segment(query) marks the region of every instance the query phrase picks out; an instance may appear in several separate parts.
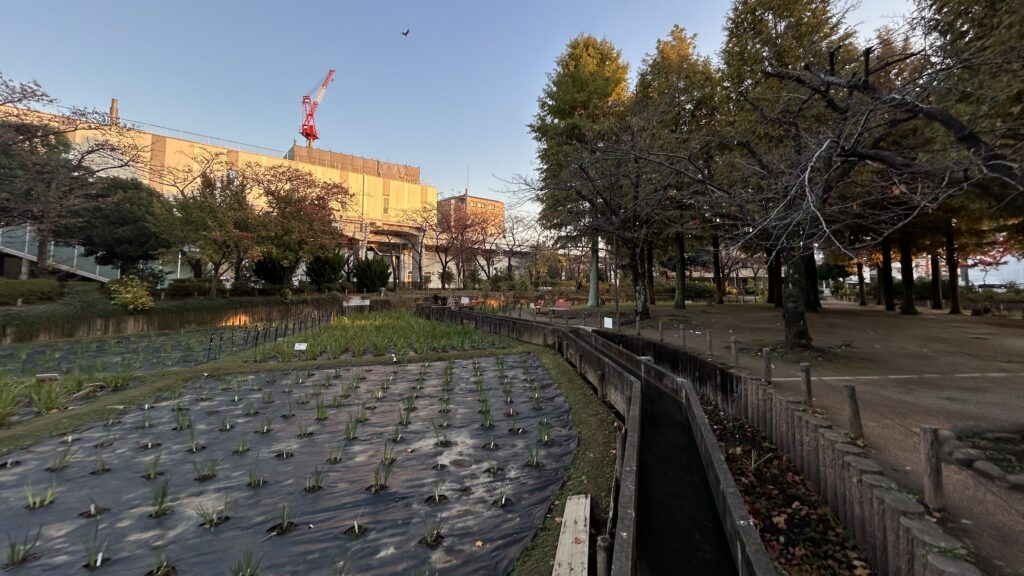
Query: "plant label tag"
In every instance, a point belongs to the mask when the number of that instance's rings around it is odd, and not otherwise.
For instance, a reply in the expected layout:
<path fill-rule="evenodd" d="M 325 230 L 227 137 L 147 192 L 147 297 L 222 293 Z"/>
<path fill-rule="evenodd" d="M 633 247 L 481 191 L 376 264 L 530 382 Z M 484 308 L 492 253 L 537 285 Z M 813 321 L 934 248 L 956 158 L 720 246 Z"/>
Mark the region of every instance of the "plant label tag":
<path fill-rule="evenodd" d="M 614 321 L 612 317 L 603 317 L 603 327 L 606 329 L 614 329 Z"/>
<path fill-rule="evenodd" d="M 104 553 L 100 552 L 97 555 L 96 562 L 96 566 L 97 568 L 101 567 L 103 560 L 103 554 Z"/>
<path fill-rule="evenodd" d="M 303 342 L 298 342 L 294 344 L 294 350 L 297 351 L 306 351 L 307 349 L 307 343 Z"/>

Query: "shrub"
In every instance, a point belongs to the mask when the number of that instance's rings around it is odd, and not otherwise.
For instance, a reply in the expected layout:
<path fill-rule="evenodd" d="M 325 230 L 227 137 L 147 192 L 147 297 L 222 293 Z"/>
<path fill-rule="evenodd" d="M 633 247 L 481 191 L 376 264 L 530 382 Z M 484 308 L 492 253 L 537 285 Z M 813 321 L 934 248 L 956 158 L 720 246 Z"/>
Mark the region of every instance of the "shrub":
<path fill-rule="evenodd" d="M 54 300 L 62 295 L 62 284 L 56 280 L 46 279 L 12 280 L 0 279 L 0 305 L 16 305 L 19 298 L 25 303 Z"/>
<path fill-rule="evenodd" d="M 339 254 L 316 255 L 307 262 L 305 272 L 311 284 L 320 290 L 329 290 L 327 287 L 338 283 L 342 278 L 344 269 L 348 261 L 347 255 Z"/>
<path fill-rule="evenodd" d="M 699 300 L 713 297 L 715 294 L 715 288 L 713 283 L 702 281 L 687 281 L 685 284 L 685 289 L 684 294 L 687 299 Z"/>
<path fill-rule="evenodd" d="M 107 283 L 107 289 L 110 294 L 112 303 L 122 307 L 131 312 L 141 311 L 151 309 L 154 305 L 154 300 L 149 290 L 149 285 L 146 281 L 135 276 L 127 276 Z"/>
<path fill-rule="evenodd" d="M 171 281 L 166 289 L 166 294 L 171 297 L 190 297 L 205 296 L 209 294 L 210 286 L 210 280 L 198 278 L 187 278 L 183 279 L 176 279 Z"/>
<path fill-rule="evenodd" d="M 288 267 L 275 258 L 269 256 L 265 256 L 254 263 L 253 272 L 257 278 L 268 284 L 289 287 L 291 284 L 291 279 Z"/>
<path fill-rule="evenodd" d="M 355 261 L 353 268 L 357 279 L 357 286 L 359 290 L 374 291 L 386 287 L 390 274 L 390 265 L 386 259 L 382 258 L 372 258 L 366 257 Z"/>

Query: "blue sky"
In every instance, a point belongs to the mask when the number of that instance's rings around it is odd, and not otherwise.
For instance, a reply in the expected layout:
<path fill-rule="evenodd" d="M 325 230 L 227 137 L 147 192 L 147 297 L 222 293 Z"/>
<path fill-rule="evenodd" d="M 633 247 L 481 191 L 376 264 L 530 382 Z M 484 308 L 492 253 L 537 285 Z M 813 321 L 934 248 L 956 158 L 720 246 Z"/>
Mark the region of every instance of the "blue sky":
<path fill-rule="evenodd" d="M 532 170 L 534 146 L 525 126 L 536 110 L 536 99 L 567 40 L 582 32 L 606 37 L 620 48 L 633 69 L 676 22 L 698 35 L 700 51 L 713 56 L 720 46 L 728 1 L 605 0 L 491 1 L 394 0 L 328 2 L 72 1 L 36 0 L 5 5 L 0 68 L 9 79 L 38 81 L 64 104 L 106 109 L 112 96 L 119 98 L 122 118 L 283 150 L 298 136 L 301 96 L 333 67 L 338 73 L 317 114 L 321 148 L 421 166 L 423 178 L 444 194 L 462 190 L 468 185 L 474 194 L 502 199 L 503 180 Z M 892 16 L 909 10 L 907 0 L 864 0 L 853 16 L 865 36 Z"/>

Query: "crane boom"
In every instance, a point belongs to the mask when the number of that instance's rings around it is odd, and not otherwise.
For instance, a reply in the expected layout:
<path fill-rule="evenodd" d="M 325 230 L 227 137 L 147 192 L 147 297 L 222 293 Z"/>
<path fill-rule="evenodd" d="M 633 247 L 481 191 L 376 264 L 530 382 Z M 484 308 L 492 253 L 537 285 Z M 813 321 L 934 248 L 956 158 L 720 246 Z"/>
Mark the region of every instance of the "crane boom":
<path fill-rule="evenodd" d="M 307 147 L 312 147 L 312 142 L 318 139 L 318 132 L 315 123 L 315 113 L 329 85 L 333 80 L 335 69 L 330 69 L 316 90 L 315 99 L 312 95 L 313 90 L 303 96 L 302 103 L 303 119 L 300 130 L 300 134 L 306 138 Z"/>

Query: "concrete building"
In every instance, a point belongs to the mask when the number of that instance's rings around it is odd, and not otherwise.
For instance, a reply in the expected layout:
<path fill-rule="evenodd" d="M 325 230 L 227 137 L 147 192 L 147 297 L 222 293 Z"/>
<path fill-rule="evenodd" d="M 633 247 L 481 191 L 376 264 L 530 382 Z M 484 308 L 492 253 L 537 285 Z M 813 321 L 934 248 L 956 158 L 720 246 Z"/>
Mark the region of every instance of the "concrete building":
<path fill-rule="evenodd" d="M 304 170 L 325 181 L 344 183 L 352 194 L 352 199 L 340 216 L 344 238 L 343 247 L 359 255 L 373 252 L 391 258 L 395 279 L 402 283 L 416 285 L 421 283 L 414 260 L 423 250 L 413 250 L 414 246 L 422 247 L 423 231 L 406 215 L 437 204 L 436 188 L 420 181 L 420 168 L 294 145 L 286 152 L 252 146 L 191 133 L 120 120 L 115 99 L 109 113 L 109 123 L 118 128 L 118 137 L 127 139 L 140 154 L 130 166 L 117 171 L 118 176 L 138 178 L 166 194 L 174 190 L 159 177 L 169 171 L 186 169 L 202 156 L 216 155 L 224 160 L 226 166 L 240 167 L 249 164 L 265 166 L 286 165 Z M 95 265 L 76 248 L 55 246 L 50 249 L 58 268 L 102 281 L 116 277 L 116 271 Z M 0 230 L 0 250 L 9 258 L 34 260 L 36 251 L 30 230 L 13 226 Z M 102 126 L 85 124 L 67 135 L 74 145 L 84 146 L 107 136 Z M 34 120 L 58 122 L 59 116 L 32 112 Z M 187 270 L 177 266 L 171 276 L 187 274 Z"/>

